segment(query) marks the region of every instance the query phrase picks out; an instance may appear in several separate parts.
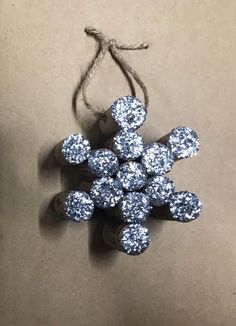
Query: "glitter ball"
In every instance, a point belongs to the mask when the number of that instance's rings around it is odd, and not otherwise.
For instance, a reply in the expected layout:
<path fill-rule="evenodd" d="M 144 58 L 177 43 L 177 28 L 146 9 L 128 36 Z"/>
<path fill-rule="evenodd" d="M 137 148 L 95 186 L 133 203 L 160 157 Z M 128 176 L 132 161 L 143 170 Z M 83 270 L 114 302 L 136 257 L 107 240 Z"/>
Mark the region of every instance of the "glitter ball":
<path fill-rule="evenodd" d="M 120 242 L 122 250 L 123 251 L 127 254 L 132 255 L 138 255 L 142 253 L 146 250 L 149 245 L 150 241 L 150 236 L 149 232 L 147 228 L 139 224 L 129 224 L 122 229 L 120 236 Z"/>
<path fill-rule="evenodd" d="M 94 201 L 95 206 L 99 208 L 108 208 L 116 206 L 119 202 L 123 196 L 123 191 L 120 182 L 110 177 L 105 178 L 104 176 L 103 178 L 99 179 L 97 179 L 93 182 L 91 187 L 90 192 L 91 197 Z"/>
<path fill-rule="evenodd" d="M 174 160 L 173 155 L 169 149 L 166 146 L 159 143 L 153 143 L 145 146 L 144 150 L 141 157 L 141 161 L 147 170 L 147 173 L 151 175 L 162 175 L 170 171 L 172 167 Z"/>
<path fill-rule="evenodd" d="M 91 150 L 91 148 L 88 140 L 87 140 L 80 134 L 72 134 L 63 141 L 62 148 L 62 153 L 66 161 L 71 164 L 79 164 L 85 161 L 89 157 Z"/>
<path fill-rule="evenodd" d="M 167 177 L 165 176 L 155 176 L 149 179 L 148 179 L 145 187 L 144 190 L 145 193 L 150 199 L 151 204 L 157 206 L 161 206 L 167 204 L 170 200 L 171 195 L 173 194 L 175 190 L 175 186 L 173 181 Z"/>
<path fill-rule="evenodd" d="M 123 220 L 128 223 L 140 223 L 145 221 L 148 217 L 150 213 L 151 208 L 150 201 L 149 197 L 144 194 L 137 192 L 128 192 L 123 198 L 119 204 L 121 215 L 122 220 Z"/>
<path fill-rule="evenodd" d="M 188 127 L 177 127 L 171 131 L 167 144 L 167 145 L 171 150 L 176 158 L 180 159 L 183 158 L 188 158 L 197 155 L 197 154 L 199 150 L 199 139 L 197 134 L 195 131 Z"/>
<path fill-rule="evenodd" d="M 126 162 L 120 166 L 118 171 L 117 174 L 117 178 L 120 182 L 123 188 L 128 191 L 134 191 L 142 188 L 145 184 L 147 177 L 147 175 L 146 170 L 142 164 L 137 162 Z"/>
<path fill-rule="evenodd" d="M 88 165 L 92 172 L 99 177 L 102 177 L 111 176 L 117 172 L 119 165 L 118 159 L 114 153 L 110 150 L 106 149 L 99 149 L 93 151 L 88 159 Z"/>
<path fill-rule="evenodd" d="M 202 204 L 196 195 L 190 192 L 184 191 L 180 192 L 177 192 L 173 194 L 170 202 L 170 211 L 172 215 L 173 219 L 174 219 L 181 222 L 188 222 L 198 218 L 201 212 L 202 206 Z"/>
<path fill-rule="evenodd" d="M 111 108 L 112 110 L 112 116 L 118 125 L 122 128 L 130 130 L 135 130 L 139 128 L 145 121 L 146 119 L 147 112 L 146 108 L 142 105 L 141 101 L 135 97 L 131 96 L 124 96 L 113 103 Z"/>
<path fill-rule="evenodd" d="M 64 204 L 64 209 L 65 213 L 68 218 L 78 222 L 83 221 L 85 221 L 91 218 L 93 213 L 94 208 L 94 204 L 93 201 L 87 193 L 83 191 L 70 191 L 66 197 Z"/>
<path fill-rule="evenodd" d="M 143 137 L 136 132 L 134 131 L 122 130 L 118 132 L 114 138 L 114 150 L 116 154 L 120 159 L 125 160 L 130 160 L 137 159 L 142 154 L 144 147 L 144 142 Z"/>

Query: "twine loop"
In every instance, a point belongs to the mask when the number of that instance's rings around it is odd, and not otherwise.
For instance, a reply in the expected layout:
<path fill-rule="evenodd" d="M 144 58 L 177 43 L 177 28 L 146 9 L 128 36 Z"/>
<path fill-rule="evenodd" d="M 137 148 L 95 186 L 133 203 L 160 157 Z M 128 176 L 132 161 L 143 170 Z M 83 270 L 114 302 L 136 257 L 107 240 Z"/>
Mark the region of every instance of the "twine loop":
<path fill-rule="evenodd" d="M 128 63 L 122 56 L 120 53 L 123 50 L 139 50 L 146 49 L 150 46 L 146 43 L 134 44 L 129 44 L 127 45 L 119 43 L 114 39 L 110 39 L 105 36 L 101 31 L 95 28 L 91 27 L 86 27 L 84 31 L 88 35 L 93 37 L 97 40 L 99 44 L 99 48 L 97 53 L 95 57 L 92 61 L 88 68 L 80 85 L 84 102 L 88 109 L 95 115 L 102 119 L 106 119 L 106 115 L 104 110 L 100 108 L 93 106 L 89 101 L 87 95 L 87 88 L 90 82 L 95 71 L 99 66 L 104 58 L 107 51 L 109 51 L 111 55 L 114 60 L 120 67 L 125 74 L 130 78 L 129 73 L 140 87 L 143 92 L 145 106 L 148 107 L 149 99 L 147 89 L 140 77 L 137 73 Z"/>

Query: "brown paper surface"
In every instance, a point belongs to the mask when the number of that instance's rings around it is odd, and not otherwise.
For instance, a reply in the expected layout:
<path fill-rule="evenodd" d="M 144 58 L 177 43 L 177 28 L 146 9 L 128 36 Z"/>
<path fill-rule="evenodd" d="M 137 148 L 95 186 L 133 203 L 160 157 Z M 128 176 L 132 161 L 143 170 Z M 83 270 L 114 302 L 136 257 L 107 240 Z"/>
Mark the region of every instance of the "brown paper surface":
<path fill-rule="evenodd" d="M 236 227 L 235 178 L 236 156 L 235 152 L 236 58 L 236 2 L 232 0 L 133 1 L 31 0 L 2 0 L 0 4 L 0 56 L 0 258 L 0 326 L 7 326 L 79 326 L 140 326 L 236 326 L 236 250 L 235 231 Z M 132 257 L 107 249 L 100 241 L 101 226 L 97 221 L 82 224 L 70 223 L 55 217 L 48 204 L 55 194 L 63 190 L 76 189 L 80 177 L 75 168 L 59 168 L 52 159 L 51 151 L 60 140 L 74 132 L 82 132 L 95 142 L 99 139 L 92 116 L 86 111 L 80 96 L 77 100 L 77 112 L 72 111 L 72 96 L 81 74 L 95 53 L 95 41 L 84 34 L 83 30 L 86 25 L 95 26 L 122 43 L 147 42 L 151 44 L 150 49 L 123 53 L 124 57 L 141 75 L 149 90 L 150 104 L 148 119 L 140 131 L 147 141 L 158 139 L 175 126 L 186 125 L 196 129 L 200 135 L 201 149 L 197 158 L 177 162 L 171 175 L 176 182 L 178 190 L 187 190 L 197 193 L 203 202 L 204 208 L 200 219 L 188 224 L 151 220 L 149 224 L 153 240 L 148 250 L 140 257 Z M 116 98 L 130 93 L 128 83 L 108 55 L 88 88 L 90 100 L 107 109 Z"/>

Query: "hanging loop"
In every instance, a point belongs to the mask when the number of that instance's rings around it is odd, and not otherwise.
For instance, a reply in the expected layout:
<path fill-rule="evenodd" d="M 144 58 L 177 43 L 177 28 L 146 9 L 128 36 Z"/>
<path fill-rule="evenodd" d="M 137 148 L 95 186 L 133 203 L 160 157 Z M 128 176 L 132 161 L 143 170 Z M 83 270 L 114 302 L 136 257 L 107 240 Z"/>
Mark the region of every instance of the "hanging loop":
<path fill-rule="evenodd" d="M 128 63 L 121 55 L 120 51 L 125 50 L 139 50 L 146 49 L 150 46 L 145 43 L 135 44 L 131 44 L 127 45 L 118 43 L 115 39 L 110 39 L 105 36 L 101 31 L 95 28 L 91 27 L 85 27 L 85 33 L 90 36 L 94 37 L 98 42 L 100 46 L 96 56 L 91 63 L 89 67 L 81 84 L 82 94 L 84 102 L 87 107 L 92 113 L 100 118 L 104 119 L 106 116 L 105 111 L 97 107 L 94 107 L 89 101 L 87 95 L 87 89 L 90 82 L 97 68 L 99 67 L 105 56 L 107 51 L 109 51 L 114 60 L 117 62 L 126 73 L 130 74 L 140 87 L 143 92 L 144 96 L 144 102 L 146 107 L 148 107 L 149 99 L 147 89 L 145 85 L 142 80 L 138 74 Z"/>

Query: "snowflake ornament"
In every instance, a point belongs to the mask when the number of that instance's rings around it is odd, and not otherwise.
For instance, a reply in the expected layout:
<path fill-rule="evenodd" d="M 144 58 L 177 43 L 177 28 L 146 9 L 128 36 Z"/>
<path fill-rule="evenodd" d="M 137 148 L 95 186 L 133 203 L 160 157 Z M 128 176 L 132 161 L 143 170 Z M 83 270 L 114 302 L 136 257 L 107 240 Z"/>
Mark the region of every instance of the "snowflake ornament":
<path fill-rule="evenodd" d="M 55 149 L 55 158 L 62 164 L 77 165 L 86 164 L 94 179 L 88 183 L 87 189 L 59 193 L 54 199 L 54 208 L 59 215 L 77 222 L 88 221 L 92 216 L 96 207 L 107 211 L 111 219 L 120 221 L 119 225 L 107 225 L 103 232 L 104 241 L 109 245 L 129 255 L 137 255 L 143 253 L 148 247 L 151 239 L 149 231 L 143 224 L 152 214 L 153 207 L 166 207 L 173 221 L 182 222 L 187 222 L 197 219 L 201 213 L 202 203 L 195 194 L 187 191 L 176 192 L 174 182 L 166 175 L 172 168 L 177 160 L 196 156 L 199 150 L 199 140 L 196 132 L 189 127 L 179 126 L 158 141 L 149 144 L 145 144 L 143 137 L 137 133 L 137 129 L 142 126 L 146 119 L 147 111 L 138 98 L 131 96 L 124 96 L 114 102 L 108 112 L 107 123 L 112 123 L 116 128 L 116 134 L 104 144 L 104 148 L 92 150 L 89 141 L 79 134 L 72 134 L 57 145 Z"/>

